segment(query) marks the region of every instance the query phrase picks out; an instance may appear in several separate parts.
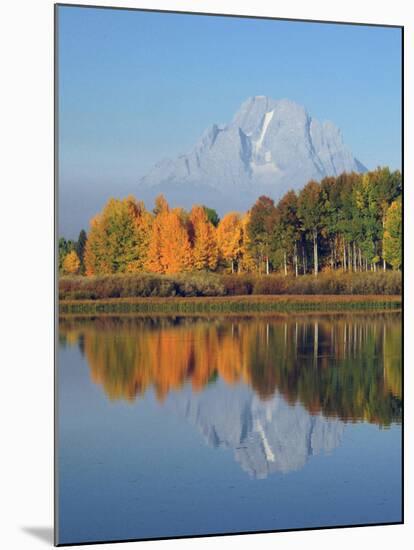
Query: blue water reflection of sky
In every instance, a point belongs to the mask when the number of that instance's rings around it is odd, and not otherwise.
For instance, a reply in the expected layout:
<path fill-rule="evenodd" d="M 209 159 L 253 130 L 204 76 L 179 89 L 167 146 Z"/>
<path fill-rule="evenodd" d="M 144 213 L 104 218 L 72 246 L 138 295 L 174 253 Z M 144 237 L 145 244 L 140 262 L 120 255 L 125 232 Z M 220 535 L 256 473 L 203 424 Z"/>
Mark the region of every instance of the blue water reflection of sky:
<path fill-rule="evenodd" d="M 91 382 L 88 366 L 78 347 L 68 347 L 60 351 L 59 402 L 59 480 L 60 542 L 71 542 L 278 529 L 400 521 L 400 441 L 401 433 L 399 425 L 383 430 L 372 424 L 345 424 L 338 420 L 311 417 L 301 405 L 288 406 L 280 395 L 275 395 L 274 402 L 261 402 L 245 385 L 227 386 L 219 380 L 200 393 L 193 393 L 188 386 L 179 392 L 172 392 L 162 405 L 150 390 L 136 402 L 109 401 L 101 387 Z M 243 445 L 249 451 L 237 448 L 238 430 L 252 431 Z M 233 415 L 226 426 L 226 411 Z M 267 449 L 261 434 L 267 436 Z"/>

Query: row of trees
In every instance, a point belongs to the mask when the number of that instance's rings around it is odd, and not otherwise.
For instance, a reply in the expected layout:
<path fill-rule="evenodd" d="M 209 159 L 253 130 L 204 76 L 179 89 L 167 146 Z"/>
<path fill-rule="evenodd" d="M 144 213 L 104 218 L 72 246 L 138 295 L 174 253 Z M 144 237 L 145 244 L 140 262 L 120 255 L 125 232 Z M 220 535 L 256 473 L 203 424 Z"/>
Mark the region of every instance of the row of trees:
<path fill-rule="evenodd" d="M 220 221 L 215 211 L 204 206 L 194 206 L 189 212 L 181 208 L 170 208 L 162 194 L 157 198 L 152 212 L 148 211 L 143 203 L 131 197 L 122 200 L 110 199 L 101 213 L 92 219 L 89 234 L 82 231 L 77 242 L 61 239 L 59 243 L 59 267 L 62 273 L 79 273 L 89 275 L 147 272 L 171 274 L 192 271 L 258 272 L 268 274 L 272 271 L 292 272 L 298 275 L 313 272 L 316 276 L 321 269 L 352 271 L 363 271 L 392 268 L 400 269 L 402 261 L 402 180 L 399 171 L 392 172 L 386 167 L 362 175 L 353 173 L 323 179 L 320 183 L 311 180 L 298 194 L 289 190 L 276 205 L 269 197 L 261 196 L 247 213 L 229 212 Z"/>
<path fill-rule="evenodd" d="M 266 274 L 273 266 L 287 273 L 289 266 L 297 275 L 301 272 L 305 273 L 312 269 L 316 276 L 321 267 L 333 269 L 341 268 L 345 271 L 376 271 L 380 262 L 385 271 L 387 264 L 399 270 L 402 262 L 402 183 L 400 171 L 391 172 L 388 168 L 381 168 L 363 175 L 354 173 L 325 178 L 319 183 L 311 180 L 298 195 L 291 190 L 275 206 L 272 200 L 261 196 L 252 209 L 249 231 L 251 239 L 251 250 L 258 266 L 265 264 Z"/>

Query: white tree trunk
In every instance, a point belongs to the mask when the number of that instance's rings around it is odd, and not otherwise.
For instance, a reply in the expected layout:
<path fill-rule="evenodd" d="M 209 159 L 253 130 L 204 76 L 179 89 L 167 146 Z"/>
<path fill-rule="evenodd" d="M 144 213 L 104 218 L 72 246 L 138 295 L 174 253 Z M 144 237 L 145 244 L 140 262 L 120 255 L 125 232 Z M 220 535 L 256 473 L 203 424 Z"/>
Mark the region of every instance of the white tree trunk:
<path fill-rule="evenodd" d="M 347 261 L 346 248 L 346 244 L 344 240 L 343 251 L 343 261 L 344 271 L 348 270 L 347 269 Z"/>
<path fill-rule="evenodd" d="M 356 251 L 355 240 L 353 243 L 353 267 L 355 273 L 357 270 L 357 260 Z"/>
<path fill-rule="evenodd" d="M 295 243 L 294 250 L 294 254 L 295 272 L 295 276 L 298 277 L 298 258 L 297 247 L 297 243 Z"/>
<path fill-rule="evenodd" d="M 313 238 L 314 240 L 314 275 L 317 276 L 318 274 L 318 256 L 317 237 L 317 232 L 315 229 Z"/>
<path fill-rule="evenodd" d="M 306 260 L 305 249 L 303 243 L 302 246 L 302 251 L 303 269 L 303 273 L 305 276 L 307 269 Z"/>

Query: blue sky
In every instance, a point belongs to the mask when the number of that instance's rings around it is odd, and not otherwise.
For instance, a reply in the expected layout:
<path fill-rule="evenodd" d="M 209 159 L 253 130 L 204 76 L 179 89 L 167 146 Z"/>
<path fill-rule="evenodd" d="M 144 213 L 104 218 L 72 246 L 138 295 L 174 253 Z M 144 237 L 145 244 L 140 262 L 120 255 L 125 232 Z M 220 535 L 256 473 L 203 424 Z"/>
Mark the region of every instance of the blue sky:
<path fill-rule="evenodd" d="M 342 131 L 345 141 L 356 157 L 370 169 L 380 165 L 388 165 L 393 169 L 401 167 L 401 30 L 391 28 L 216 17 L 59 7 L 59 109 L 60 177 L 61 191 L 67 194 L 80 190 L 89 197 L 116 186 L 125 191 L 159 159 L 188 151 L 206 127 L 214 123 L 228 122 L 245 98 L 254 95 L 266 95 L 276 98 L 288 98 L 304 105 L 312 116 L 321 120 L 332 120 Z"/>

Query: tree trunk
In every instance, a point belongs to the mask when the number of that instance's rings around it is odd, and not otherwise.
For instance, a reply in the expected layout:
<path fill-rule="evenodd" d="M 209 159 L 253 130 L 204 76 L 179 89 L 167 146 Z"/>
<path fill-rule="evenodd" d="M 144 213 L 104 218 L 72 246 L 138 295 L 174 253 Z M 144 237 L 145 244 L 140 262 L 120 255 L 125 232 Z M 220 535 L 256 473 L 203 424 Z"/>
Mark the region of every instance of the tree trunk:
<path fill-rule="evenodd" d="M 314 244 L 314 275 L 317 276 L 318 274 L 318 255 L 317 236 L 317 232 L 318 231 L 314 230 L 313 238 Z"/>
<path fill-rule="evenodd" d="M 294 254 L 295 272 L 295 276 L 298 277 L 298 257 L 297 248 L 297 244 L 295 241 L 294 250 Z"/>
<path fill-rule="evenodd" d="M 232 258 L 231 263 L 231 273 L 234 274 L 234 261 Z"/>
<path fill-rule="evenodd" d="M 269 259 L 267 255 L 266 258 L 266 275 L 269 275 Z"/>
<path fill-rule="evenodd" d="M 302 250 L 303 268 L 303 274 L 305 275 L 307 271 L 306 258 L 304 245 L 302 243 Z"/>
<path fill-rule="evenodd" d="M 355 240 L 353 243 L 353 262 L 354 272 L 358 271 L 357 270 L 357 258 L 356 251 Z"/>
<path fill-rule="evenodd" d="M 284 273 L 286 277 L 287 275 L 287 260 L 286 253 L 284 250 Z"/>
<path fill-rule="evenodd" d="M 346 244 L 344 239 L 343 250 L 343 263 L 344 271 L 348 270 L 347 269 L 347 261 L 346 248 Z"/>

